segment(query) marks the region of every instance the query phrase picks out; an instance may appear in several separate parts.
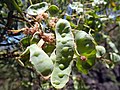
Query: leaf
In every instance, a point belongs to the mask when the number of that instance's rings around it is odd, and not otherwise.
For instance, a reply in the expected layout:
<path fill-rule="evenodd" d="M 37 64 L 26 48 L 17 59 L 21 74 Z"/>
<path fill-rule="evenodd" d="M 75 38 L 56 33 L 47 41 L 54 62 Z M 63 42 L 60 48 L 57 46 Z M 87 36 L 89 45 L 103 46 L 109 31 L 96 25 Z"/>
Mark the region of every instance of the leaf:
<path fill-rule="evenodd" d="M 83 12 L 83 4 L 82 4 L 79 2 L 71 2 L 73 3 L 68 5 L 69 10 L 72 10 L 70 9 L 75 10 L 78 14 L 82 12 Z"/>
<path fill-rule="evenodd" d="M 103 56 L 106 52 L 106 49 L 102 46 L 98 45 L 100 46 L 96 46 L 97 54 L 96 52 L 96 57 L 99 58 Z"/>
<path fill-rule="evenodd" d="M 24 37 L 20 42 L 22 44 L 23 48 L 26 48 L 32 44 L 37 44 L 38 43 L 40 39 L 38 34 L 34 35 L 33 37 L 31 36 Z"/>
<path fill-rule="evenodd" d="M 53 69 L 53 62 L 52 61 L 46 53 L 40 48 L 35 44 L 31 44 L 33 45 L 29 46 L 30 52 L 30 61 L 33 65 L 33 66 L 40 75 L 40 73 L 44 76 L 48 76 L 50 73 L 51 75 L 51 73 Z"/>
<path fill-rule="evenodd" d="M 85 69 L 89 69 L 95 64 L 96 54 L 96 50 L 95 49 L 90 53 L 89 54 L 87 53 L 82 54 L 87 58 L 86 63 L 90 64 L 89 65 L 89 67 Z"/>
<path fill-rule="evenodd" d="M 27 48 L 30 44 L 31 37 L 30 36 L 26 36 L 28 37 L 23 37 L 25 38 L 21 39 L 20 43 L 22 44 L 23 48 Z"/>
<path fill-rule="evenodd" d="M 109 45 L 113 50 L 115 53 L 118 53 L 118 50 L 113 42 L 108 38 L 106 40 Z"/>
<path fill-rule="evenodd" d="M 22 31 L 24 30 L 9 30 L 7 31 L 14 33 L 12 34 L 17 34 L 21 32 Z"/>
<path fill-rule="evenodd" d="M 51 44 L 45 43 L 45 47 L 43 47 L 43 50 L 49 55 L 52 53 L 55 48 L 55 45 Z"/>
<path fill-rule="evenodd" d="M 42 76 L 47 76 L 52 73 L 53 67 L 53 63 L 49 56 L 40 48 L 35 44 L 33 44 L 28 47 L 27 48 L 20 56 L 22 58 L 20 60 L 26 65 L 24 66 L 29 66 L 29 67 L 33 66 L 38 73 L 44 75 Z"/>
<path fill-rule="evenodd" d="M 109 36 L 104 34 L 102 34 L 103 36 L 103 38 L 105 38 L 107 43 L 110 47 L 115 53 L 118 53 L 118 50 L 114 43 L 111 41 Z"/>
<path fill-rule="evenodd" d="M 22 10 L 21 9 L 18 5 L 15 0 L 4 0 L 4 1 L 10 10 L 16 10 L 21 14 L 22 14 Z"/>
<path fill-rule="evenodd" d="M 31 37 L 30 41 L 30 45 L 33 44 L 37 44 L 40 40 L 39 34 L 37 34 L 39 33 L 35 34 Z"/>
<path fill-rule="evenodd" d="M 23 62 L 24 66 L 29 66 L 30 64 L 29 63 L 30 55 L 30 51 L 28 47 L 27 47 L 25 51 L 20 55 L 20 58 L 21 62 L 19 62 L 21 66 Z"/>
<path fill-rule="evenodd" d="M 50 14 L 50 15 L 54 16 L 59 13 L 59 8 L 55 5 L 51 5 L 48 10 Z"/>
<path fill-rule="evenodd" d="M 114 61 L 112 62 L 116 63 L 120 61 L 120 55 L 119 55 L 115 53 L 110 53 L 110 57 L 111 61 Z"/>
<path fill-rule="evenodd" d="M 43 3 L 39 3 L 29 6 L 26 12 L 30 15 L 37 15 L 41 13 L 46 11 L 48 8 L 48 4 L 45 2 L 41 2 Z"/>

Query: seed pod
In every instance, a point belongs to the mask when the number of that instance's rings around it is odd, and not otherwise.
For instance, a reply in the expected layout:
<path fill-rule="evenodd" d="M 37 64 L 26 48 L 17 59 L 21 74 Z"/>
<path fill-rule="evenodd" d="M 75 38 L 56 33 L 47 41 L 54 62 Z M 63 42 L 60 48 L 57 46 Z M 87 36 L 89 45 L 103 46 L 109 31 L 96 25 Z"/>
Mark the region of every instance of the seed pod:
<path fill-rule="evenodd" d="M 84 31 L 76 31 L 75 35 L 75 39 L 77 47 L 78 52 L 81 54 L 86 53 L 84 52 L 91 53 L 95 48 L 95 46 L 93 42 L 92 43 L 93 37 L 92 36 L 88 34 Z"/>
<path fill-rule="evenodd" d="M 30 51 L 30 61 L 33 65 L 37 72 L 42 74 L 43 76 L 47 76 L 52 72 L 53 66 L 53 62 L 52 61 L 46 53 L 40 48 L 35 44 L 34 44 L 29 47 Z"/>
<path fill-rule="evenodd" d="M 58 89 L 59 89 L 63 88 L 68 81 L 69 80 L 69 76 L 71 71 L 72 61 L 74 53 L 74 41 L 73 36 L 72 34 L 70 25 L 68 21 L 63 19 L 61 19 L 57 22 L 56 27 L 55 33 L 56 35 L 56 59 L 55 64 L 51 77 L 51 82 L 54 87 Z"/>
<path fill-rule="evenodd" d="M 49 56 L 40 48 L 35 44 L 33 44 L 28 47 L 27 48 L 25 51 L 25 53 L 24 51 L 22 55 L 21 53 L 21 58 L 25 59 L 24 58 L 25 56 L 29 56 L 28 60 L 29 60 L 35 69 L 38 73 L 44 75 L 42 76 L 47 76 L 51 74 L 53 69 L 53 63 Z"/>
<path fill-rule="evenodd" d="M 84 31 L 76 31 L 75 36 L 76 47 L 78 47 L 76 49 L 81 56 L 82 57 L 78 57 L 78 59 L 76 63 L 76 65 L 78 69 L 79 70 L 84 73 L 86 74 L 91 67 L 95 64 L 96 53 L 95 44 L 93 43 L 94 39 L 91 35 L 88 34 Z"/>

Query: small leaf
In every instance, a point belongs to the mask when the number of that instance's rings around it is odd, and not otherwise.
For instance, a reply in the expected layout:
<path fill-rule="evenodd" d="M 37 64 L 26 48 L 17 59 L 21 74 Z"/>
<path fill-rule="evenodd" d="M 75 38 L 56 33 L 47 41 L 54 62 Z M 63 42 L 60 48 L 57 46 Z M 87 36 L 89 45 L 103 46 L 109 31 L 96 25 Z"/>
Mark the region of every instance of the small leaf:
<path fill-rule="evenodd" d="M 78 14 L 80 13 L 83 12 L 83 4 L 81 4 L 80 2 L 74 2 L 71 4 L 68 5 L 68 9 L 72 11 L 72 10 L 75 10 Z M 68 14 L 70 14 L 68 13 Z M 71 9 L 72 9 L 72 10 Z"/>
<path fill-rule="evenodd" d="M 87 57 L 88 60 L 85 61 L 90 65 L 91 68 L 95 63 L 96 55 L 96 50 L 95 49 L 90 53 L 89 54 L 87 53 L 82 54 Z M 88 69 L 90 69 L 89 67 Z"/>
<path fill-rule="evenodd" d="M 51 5 L 48 10 L 51 15 L 53 16 L 57 14 L 58 12 L 59 14 L 59 8 L 55 5 Z"/>
<path fill-rule="evenodd" d="M 105 48 L 104 47 L 99 45 L 100 46 L 96 46 L 97 54 L 96 52 L 96 57 L 99 58 L 103 56 L 106 52 Z"/>
<path fill-rule="evenodd" d="M 20 55 L 20 58 L 21 62 L 23 63 L 18 62 L 22 65 L 22 63 L 26 66 L 28 65 L 29 67 L 28 63 L 29 64 L 30 55 L 30 51 L 28 46 L 25 51 Z"/>
<path fill-rule="evenodd" d="M 9 30 L 7 31 L 14 33 L 12 34 L 17 34 L 21 32 L 22 31 L 24 30 Z"/>
<path fill-rule="evenodd" d="M 109 39 L 109 38 L 108 36 L 106 40 L 109 45 L 113 50 L 115 53 L 118 53 L 118 50 L 114 43 Z"/>
<path fill-rule="evenodd" d="M 119 55 L 115 53 L 110 53 L 110 57 L 111 61 L 113 61 L 115 63 L 120 61 L 120 55 Z"/>
<path fill-rule="evenodd" d="M 35 34 L 31 37 L 30 42 L 30 44 L 37 44 L 40 40 L 39 34 Z"/>
<path fill-rule="evenodd" d="M 45 2 L 41 2 L 43 3 L 38 3 L 30 6 L 28 7 L 27 12 L 29 15 L 37 15 L 41 13 L 46 11 L 48 8 L 48 4 Z"/>
<path fill-rule="evenodd" d="M 25 37 L 24 37 L 20 42 L 24 48 L 27 48 L 30 44 L 31 37 L 29 36 Z"/>
<path fill-rule="evenodd" d="M 49 55 L 52 53 L 55 48 L 55 45 L 51 44 L 45 43 L 45 47 L 43 47 L 43 50 Z"/>

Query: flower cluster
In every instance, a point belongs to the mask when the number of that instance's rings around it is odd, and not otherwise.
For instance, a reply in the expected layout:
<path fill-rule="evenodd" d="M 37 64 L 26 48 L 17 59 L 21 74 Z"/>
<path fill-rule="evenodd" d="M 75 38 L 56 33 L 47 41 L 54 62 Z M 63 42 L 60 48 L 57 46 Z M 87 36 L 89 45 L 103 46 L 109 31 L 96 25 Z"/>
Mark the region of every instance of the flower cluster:
<path fill-rule="evenodd" d="M 48 18 L 48 13 L 42 12 L 44 13 L 40 13 L 40 14 L 36 16 L 36 21 L 41 22 L 43 20 L 49 19 Z"/>
<path fill-rule="evenodd" d="M 29 35 L 34 35 L 36 32 L 39 33 L 40 37 L 45 41 L 50 43 L 54 42 L 54 34 L 52 33 L 46 33 L 42 31 L 39 27 L 39 23 L 37 22 L 35 22 L 34 26 L 29 28 L 28 27 L 24 28 L 24 34 Z"/>
<path fill-rule="evenodd" d="M 29 28 L 28 27 L 24 28 L 24 34 L 28 35 L 32 35 L 36 32 L 37 32 L 41 31 L 39 29 L 39 23 L 37 22 L 35 22 L 34 26 Z"/>
<path fill-rule="evenodd" d="M 52 17 L 49 21 L 48 25 L 50 26 L 48 27 L 55 28 L 55 26 L 58 20 L 58 18 L 54 17 Z"/>

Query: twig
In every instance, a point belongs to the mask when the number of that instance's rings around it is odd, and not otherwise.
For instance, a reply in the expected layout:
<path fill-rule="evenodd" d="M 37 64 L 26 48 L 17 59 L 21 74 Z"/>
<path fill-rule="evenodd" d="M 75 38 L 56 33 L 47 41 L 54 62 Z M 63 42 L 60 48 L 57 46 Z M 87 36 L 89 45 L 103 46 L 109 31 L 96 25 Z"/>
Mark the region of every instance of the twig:
<path fill-rule="evenodd" d="M 29 0 L 29 1 L 32 6 L 32 0 Z"/>
<path fill-rule="evenodd" d="M 116 25 L 107 32 L 109 33 L 117 27 L 120 25 Z"/>

